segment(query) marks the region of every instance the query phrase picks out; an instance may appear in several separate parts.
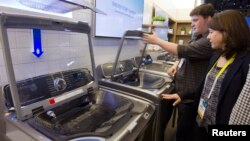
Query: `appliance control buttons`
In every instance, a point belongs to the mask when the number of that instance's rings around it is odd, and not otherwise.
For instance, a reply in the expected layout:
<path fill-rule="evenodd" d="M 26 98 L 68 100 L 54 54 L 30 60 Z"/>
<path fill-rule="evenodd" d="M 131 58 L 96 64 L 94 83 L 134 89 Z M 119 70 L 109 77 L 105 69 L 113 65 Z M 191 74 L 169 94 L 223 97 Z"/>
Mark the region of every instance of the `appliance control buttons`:
<path fill-rule="evenodd" d="M 62 78 L 57 77 L 54 81 L 54 87 L 57 91 L 61 91 L 65 90 L 67 86 L 66 81 Z"/>

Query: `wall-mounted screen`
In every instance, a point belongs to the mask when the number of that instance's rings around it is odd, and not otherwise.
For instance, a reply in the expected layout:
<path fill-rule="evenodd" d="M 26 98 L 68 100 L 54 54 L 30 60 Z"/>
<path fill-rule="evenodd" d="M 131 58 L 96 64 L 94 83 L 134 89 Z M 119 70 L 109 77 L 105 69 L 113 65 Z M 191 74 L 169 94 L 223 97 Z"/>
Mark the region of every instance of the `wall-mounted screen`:
<path fill-rule="evenodd" d="M 96 13 L 95 20 L 95 36 L 110 37 L 122 37 L 125 31 L 128 30 L 141 30 L 143 20 L 143 16 L 144 0 L 96 0 L 96 8 L 107 14 L 105 15 Z"/>

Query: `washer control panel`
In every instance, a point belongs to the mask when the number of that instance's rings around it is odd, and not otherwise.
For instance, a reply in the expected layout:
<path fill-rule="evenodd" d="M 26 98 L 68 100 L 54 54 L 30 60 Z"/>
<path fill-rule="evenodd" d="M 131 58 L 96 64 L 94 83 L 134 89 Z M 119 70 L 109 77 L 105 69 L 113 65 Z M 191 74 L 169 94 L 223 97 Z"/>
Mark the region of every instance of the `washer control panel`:
<path fill-rule="evenodd" d="M 66 81 L 62 78 L 57 77 L 57 78 L 54 79 L 54 87 L 56 91 L 61 91 L 65 90 L 67 86 Z"/>

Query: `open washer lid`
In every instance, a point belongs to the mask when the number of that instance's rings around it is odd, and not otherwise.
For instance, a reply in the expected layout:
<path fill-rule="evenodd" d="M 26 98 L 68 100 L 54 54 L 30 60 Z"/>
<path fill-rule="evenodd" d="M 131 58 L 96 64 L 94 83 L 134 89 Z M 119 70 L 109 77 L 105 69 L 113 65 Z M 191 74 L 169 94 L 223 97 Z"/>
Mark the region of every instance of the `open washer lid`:
<path fill-rule="evenodd" d="M 95 65 L 90 32 L 90 28 L 87 23 L 79 22 L 73 22 L 42 18 L 18 15 L 0 14 L 0 20 L 1 24 L 0 29 L 0 38 L 3 49 L 5 63 L 7 71 L 7 76 L 13 102 L 18 119 L 24 120 L 30 118 L 36 110 L 42 107 L 45 109 L 52 106 L 49 101 L 51 97 L 57 97 L 62 100 L 59 102 L 65 102 L 72 97 L 79 97 L 86 93 L 88 88 L 93 88 L 97 87 L 95 71 Z M 95 77 L 91 79 L 83 87 L 76 89 L 71 89 L 71 91 L 66 94 L 64 90 L 72 86 L 69 84 L 63 84 L 67 82 L 66 77 L 67 71 L 72 70 L 81 70 L 83 67 L 86 72 L 90 71 L 90 74 Z M 41 97 L 35 95 L 33 100 L 36 101 L 24 105 L 24 102 L 35 94 L 38 89 L 43 89 L 42 86 L 51 83 L 55 85 L 47 85 L 53 87 L 47 87 L 51 95 L 45 98 L 41 98 L 38 102 L 36 99 Z M 70 75 L 73 80 L 75 76 L 78 80 L 78 72 L 80 76 L 83 73 L 77 71 L 75 75 Z M 37 82 L 35 81 L 42 77 L 43 77 L 44 83 Z M 23 80 L 26 82 L 18 83 Z M 17 33 L 20 36 L 16 36 Z"/>
<path fill-rule="evenodd" d="M 148 64 L 152 64 L 153 61 L 151 57 L 148 59 L 146 59 L 145 54 L 147 43 L 142 40 L 143 33 L 145 33 L 144 31 L 134 30 L 129 30 L 124 33 L 124 34 L 122 38 L 121 43 L 119 47 L 115 61 L 112 68 L 111 80 L 116 82 L 120 82 L 132 86 L 139 86 L 143 89 L 161 89 L 168 81 L 168 83 L 172 81 L 171 79 L 167 79 L 162 77 L 162 76 L 153 75 L 146 73 L 141 73 L 140 70 L 142 64 L 147 62 Z M 137 57 L 135 56 L 141 56 L 139 60 L 137 65 L 136 66 L 133 59 Z M 107 73 L 109 68 L 104 66 L 106 65 L 104 63 L 103 68 L 105 74 L 106 71 Z M 129 76 L 136 77 L 131 80 L 130 79 L 132 78 Z M 137 80 L 142 79 L 141 83 Z M 142 77 L 139 75 L 143 75 Z M 133 52 L 130 51 L 133 50 Z M 127 59 L 130 58 L 132 59 Z M 145 59 L 147 60 L 142 60 Z"/>
<path fill-rule="evenodd" d="M 114 76 L 122 72 L 123 72 L 124 66 L 119 63 L 125 60 L 128 60 L 128 58 L 133 58 L 136 56 L 143 56 L 145 52 L 147 45 L 148 44 L 142 41 L 143 31 L 135 30 L 127 30 L 124 34 L 121 40 L 120 46 L 119 46 L 116 57 L 114 63 L 111 78 L 113 81 Z M 138 70 L 142 62 L 141 60 L 139 65 L 138 66 Z M 122 71 L 117 71 L 117 70 L 121 70 Z M 132 53 L 131 51 L 132 49 L 133 51 Z M 130 51 L 128 51 L 129 49 Z"/>

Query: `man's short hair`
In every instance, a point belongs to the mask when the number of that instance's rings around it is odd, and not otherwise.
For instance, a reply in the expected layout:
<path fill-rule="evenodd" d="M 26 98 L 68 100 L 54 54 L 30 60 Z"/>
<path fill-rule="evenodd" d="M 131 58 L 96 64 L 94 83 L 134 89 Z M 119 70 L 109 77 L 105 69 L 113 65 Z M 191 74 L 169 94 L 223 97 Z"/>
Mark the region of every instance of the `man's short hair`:
<path fill-rule="evenodd" d="M 212 4 L 210 3 L 206 3 L 208 4 L 202 4 L 196 7 L 190 12 L 190 16 L 200 15 L 201 16 L 205 17 L 205 18 L 209 16 L 213 17 L 213 16 L 215 12 L 215 10 Z"/>

